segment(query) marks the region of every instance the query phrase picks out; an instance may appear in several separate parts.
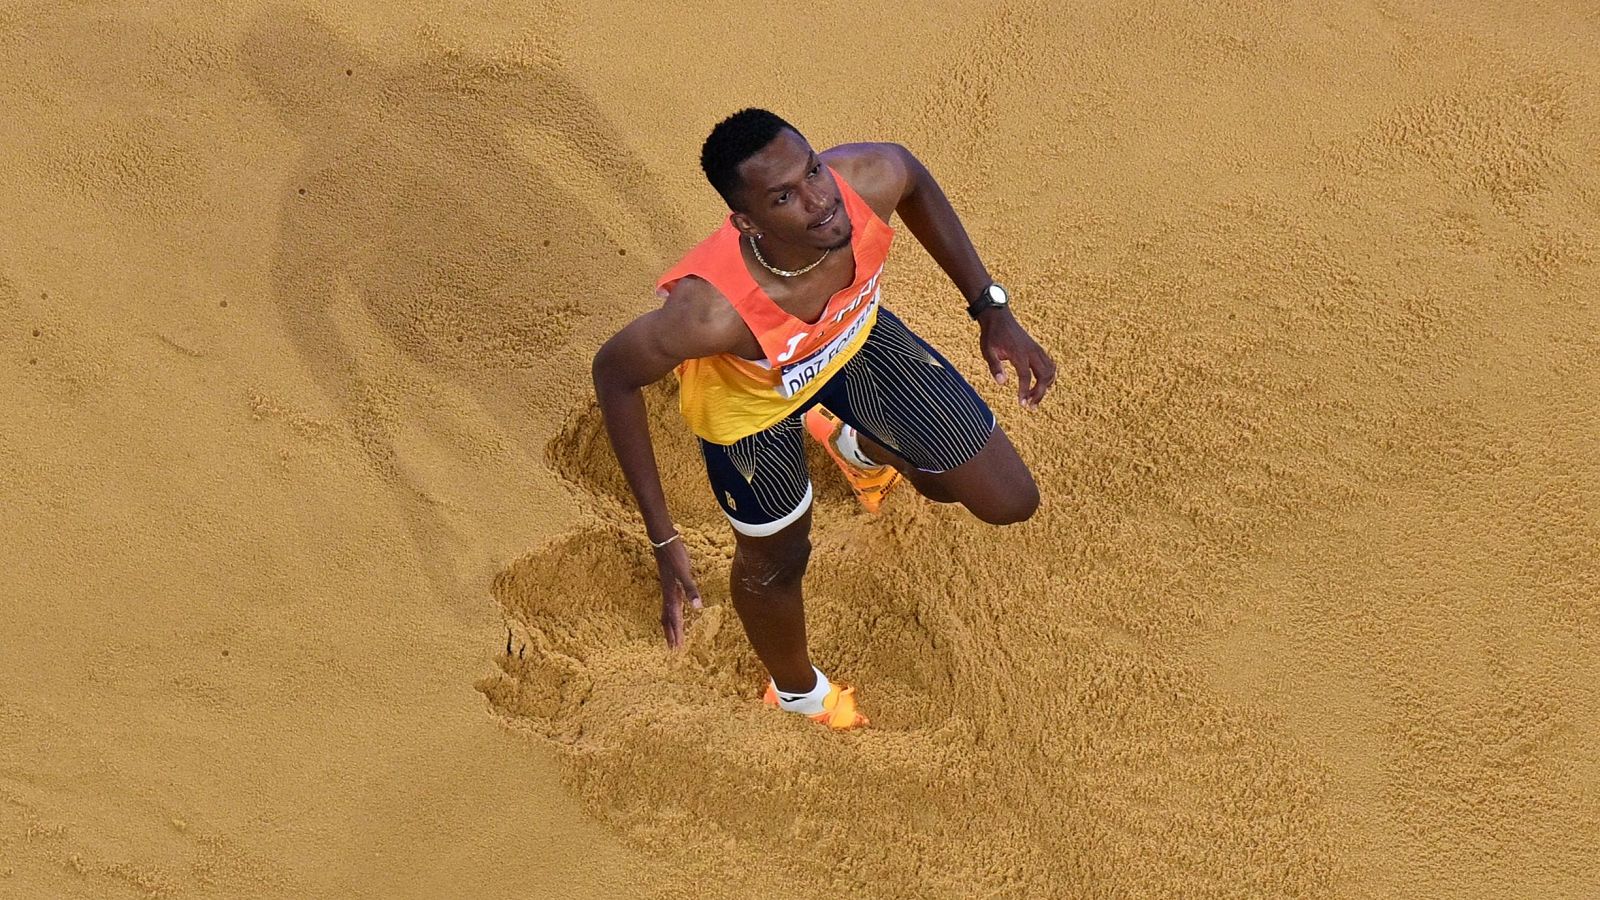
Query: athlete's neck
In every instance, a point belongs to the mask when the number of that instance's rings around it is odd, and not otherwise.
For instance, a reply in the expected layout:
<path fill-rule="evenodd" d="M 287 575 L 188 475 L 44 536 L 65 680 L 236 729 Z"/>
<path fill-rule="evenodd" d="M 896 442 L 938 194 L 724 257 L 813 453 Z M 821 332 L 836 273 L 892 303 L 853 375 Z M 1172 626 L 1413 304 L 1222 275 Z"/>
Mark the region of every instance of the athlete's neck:
<path fill-rule="evenodd" d="M 749 245 L 744 249 L 747 257 L 766 270 L 779 277 L 801 278 L 811 273 L 824 262 L 824 258 L 831 255 L 840 248 L 817 248 L 805 245 L 782 243 L 770 237 L 759 240 L 751 238 L 742 243 Z M 788 272 L 797 273 L 791 276 Z"/>

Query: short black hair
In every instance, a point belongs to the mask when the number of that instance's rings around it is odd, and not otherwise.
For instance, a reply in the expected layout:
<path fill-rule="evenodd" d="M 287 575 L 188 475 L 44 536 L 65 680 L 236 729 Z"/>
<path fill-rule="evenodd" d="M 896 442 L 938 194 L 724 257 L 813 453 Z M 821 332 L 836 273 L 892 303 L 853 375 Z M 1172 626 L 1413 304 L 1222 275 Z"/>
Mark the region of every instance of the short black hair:
<path fill-rule="evenodd" d="M 761 108 L 745 108 L 727 117 L 715 126 L 703 144 L 701 155 L 701 166 L 708 180 L 732 209 L 738 209 L 734 196 L 741 186 L 738 168 L 742 163 L 768 145 L 781 131 L 788 129 L 799 135 L 798 129 L 774 113 Z"/>

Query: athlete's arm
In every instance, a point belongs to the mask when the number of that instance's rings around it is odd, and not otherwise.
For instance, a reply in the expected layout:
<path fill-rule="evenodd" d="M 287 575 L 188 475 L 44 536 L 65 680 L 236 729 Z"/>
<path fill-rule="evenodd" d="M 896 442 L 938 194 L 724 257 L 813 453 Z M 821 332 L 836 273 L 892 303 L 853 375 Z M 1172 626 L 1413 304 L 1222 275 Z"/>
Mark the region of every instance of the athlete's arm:
<path fill-rule="evenodd" d="M 954 284 L 967 304 L 993 282 L 948 198 L 923 164 L 905 146 L 889 143 L 863 143 L 832 148 L 822 156 L 887 220 L 886 210 L 897 214 Z M 1005 383 L 1004 361 L 1010 361 L 1017 372 L 1019 402 L 1028 407 L 1036 406 L 1056 379 L 1056 367 L 1050 356 L 1031 338 L 1008 307 L 987 309 L 979 314 L 981 350 L 997 383 Z"/>
<path fill-rule="evenodd" d="M 662 306 L 635 319 L 606 342 L 597 353 L 592 366 L 594 385 L 609 439 L 642 514 L 648 538 L 655 544 L 671 538 L 675 531 L 661 485 L 641 389 L 661 379 L 685 360 L 733 350 L 742 336 L 734 325 L 742 323 L 723 300 L 727 313 L 718 310 L 719 295 L 701 280 L 688 278 L 675 285 Z M 686 598 L 696 609 L 702 605 L 686 549 L 680 539 L 656 551 L 663 595 L 662 625 L 669 646 L 677 648 L 683 641 L 682 604 Z"/>

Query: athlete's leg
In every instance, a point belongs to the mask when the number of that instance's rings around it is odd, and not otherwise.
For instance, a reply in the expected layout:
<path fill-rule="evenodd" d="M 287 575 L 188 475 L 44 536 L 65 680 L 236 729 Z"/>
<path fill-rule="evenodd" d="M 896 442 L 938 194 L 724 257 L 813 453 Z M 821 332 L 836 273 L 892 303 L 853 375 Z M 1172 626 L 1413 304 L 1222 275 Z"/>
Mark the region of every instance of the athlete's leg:
<path fill-rule="evenodd" d="M 732 566 L 731 589 L 733 603 L 751 644 L 779 691 L 790 695 L 810 691 L 817 681 L 808 654 L 801 584 L 809 561 L 811 516 L 809 508 L 800 518 L 772 536 L 754 537 L 736 531 L 736 550 Z"/>
<path fill-rule="evenodd" d="M 956 503 L 959 499 L 945 487 L 932 479 L 929 473 L 924 473 L 886 447 L 864 433 L 858 431 L 856 437 L 859 448 L 868 459 L 881 465 L 889 465 L 901 473 L 922 496 L 934 502 L 943 503 Z"/>
<path fill-rule="evenodd" d="M 801 583 L 809 558 L 812 491 L 803 448 L 804 425 L 798 413 L 773 426 L 727 446 L 700 441 L 712 490 L 735 532 L 736 548 L 731 577 L 732 600 L 752 645 L 781 692 L 802 695 L 817 684 L 807 655 Z"/>
<path fill-rule="evenodd" d="M 885 309 L 861 350 L 819 394 L 820 402 L 855 429 L 857 443 L 866 458 L 896 467 L 927 498 L 940 502 L 960 502 L 981 520 L 994 524 L 1010 524 L 1028 519 L 1038 507 L 1039 493 L 1033 477 L 987 406 L 949 361 Z"/>
<path fill-rule="evenodd" d="M 1040 497 L 1035 480 L 1003 429 L 996 425 L 982 450 L 971 459 L 951 470 L 938 473 L 919 472 L 911 479 L 920 491 L 927 489 L 952 498 L 953 502 L 959 502 L 981 520 L 994 525 L 1014 524 L 1029 519 L 1038 508 Z"/>
<path fill-rule="evenodd" d="M 920 470 L 866 435 L 858 433 L 857 439 L 862 450 L 873 461 L 891 465 L 900 471 L 924 497 L 935 502 L 960 503 L 981 520 L 996 525 L 1014 524 L 1030 518 L 1039 504 L 1039 492 L 1031 473 L 1002 428 L 996 425 L 984 446 L 975 457 L 949 471 L 933 473 Z"/>

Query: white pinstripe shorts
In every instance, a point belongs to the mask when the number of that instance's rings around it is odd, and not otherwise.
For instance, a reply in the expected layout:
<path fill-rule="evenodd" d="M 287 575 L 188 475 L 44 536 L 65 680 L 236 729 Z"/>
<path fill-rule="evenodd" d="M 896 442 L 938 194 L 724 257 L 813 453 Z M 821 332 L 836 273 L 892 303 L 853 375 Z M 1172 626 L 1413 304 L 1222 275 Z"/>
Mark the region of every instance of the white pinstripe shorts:
<path fill-rule="evenodd" d="M 866 436 L 883 445 L 922 471 L 936 473 L 951 470 L 971 459 L 985 446 L 995 426 L 995 415 L 956 369 L 936 350 L 911 331 L 887 309 L 882 309 L 863 347 L 802 408 L 774 426 L 728 445 L 699 441 L 713 491 L 736 530 L 756 537 L 775 533 L 800 517 L 812 502 L 812 489 L 804 453 L 804 412 L 818 403 Z"/>

